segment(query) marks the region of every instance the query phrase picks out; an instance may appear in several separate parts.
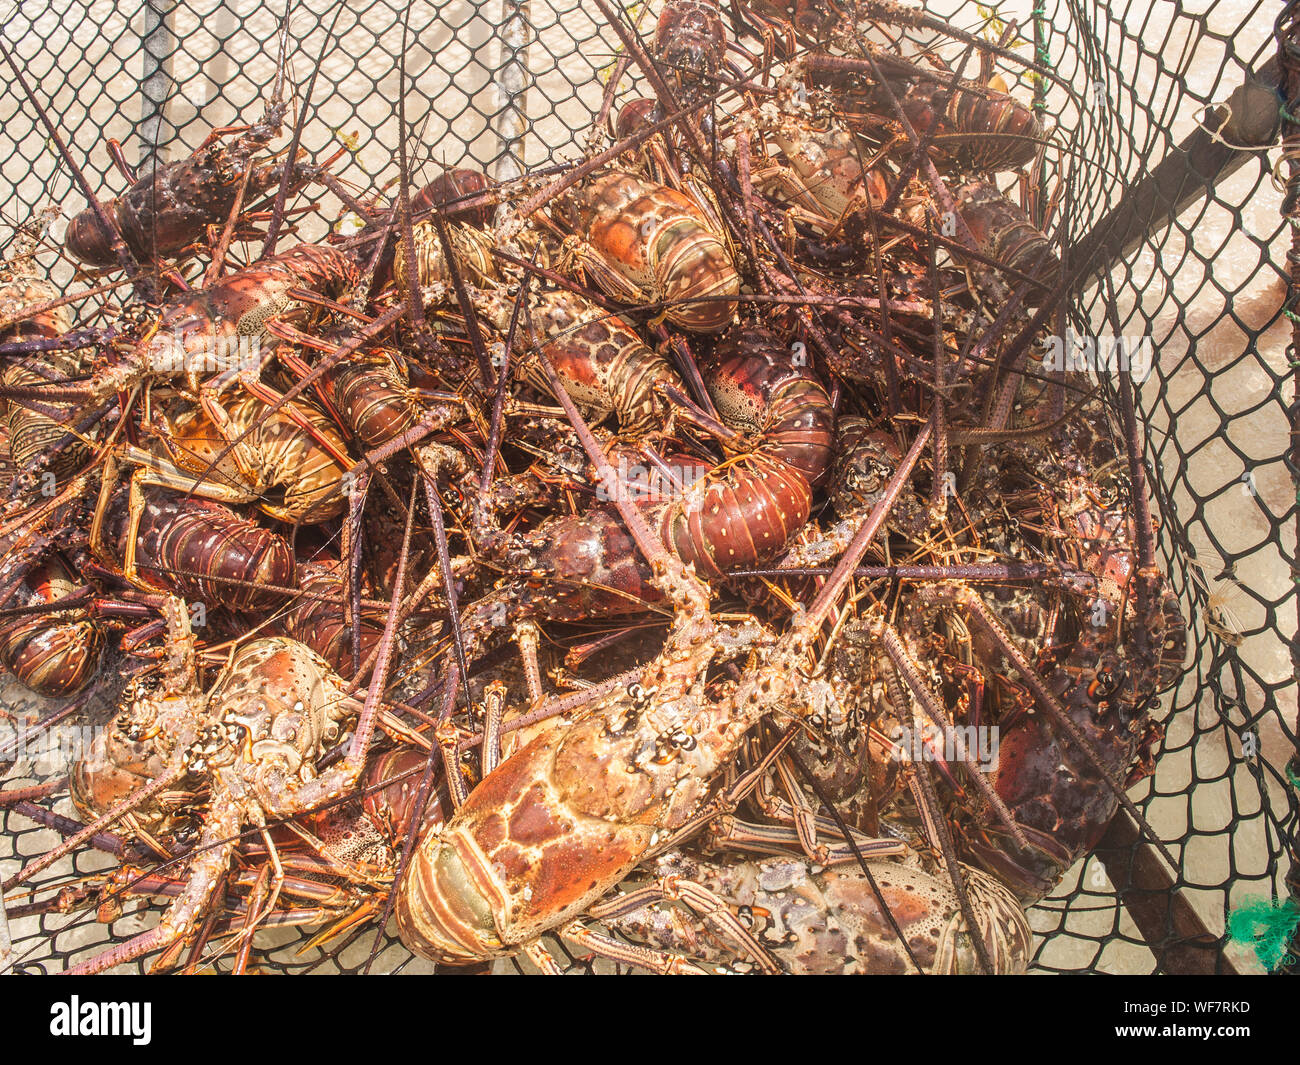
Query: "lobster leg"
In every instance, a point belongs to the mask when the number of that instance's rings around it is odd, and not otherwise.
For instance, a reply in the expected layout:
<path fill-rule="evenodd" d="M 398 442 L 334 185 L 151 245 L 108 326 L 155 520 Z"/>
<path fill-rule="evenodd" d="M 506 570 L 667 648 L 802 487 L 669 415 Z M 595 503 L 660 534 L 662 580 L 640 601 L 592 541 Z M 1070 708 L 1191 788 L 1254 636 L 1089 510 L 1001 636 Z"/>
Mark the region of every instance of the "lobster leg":
<path fill-rule="evenodd" d="M 594 919 L 625 914 L 646 905 L 661 902 L 680 902 L 719 933 L 731 940 L 750 956 L 752 961 L 766 972 L 774 974 L 781 972 L 780 966 L 754 937 L 724 899 L 702 885 L 690 880 L 671 876 L 660 878 L 633 892 L 592 908 L 591 915 Z"/>
<path fill-rule="evenodd" d="M 706 411 L 696 404 L 680 390 L 673 385 L 664 383 L 657 386 L 657 390 L 665 396 L 672 404 L 671 415 L 681 421 L 691 425 L 722 443 L 738 447 L 742 445 L 742 434 L 726 425 L 715 416 Z"/>
<path fill-rule="evenodd" d="M 199 145 L 196 152 L 205 150 L 224 137 L 241 135 L 247 133 L 255 128 L 252 124 L 232 125 L 213 128 Z M 270 136 L 265 139 L 269 140 Z"/>
<path fill-rule="evenodd" d="M 797 223 L 803 223 L 815 229 L 825 238 L 830 239 L 836 236 L 842 225 L 844 218 L 830 218 L 809 190 L 806 183 L 789 167 L 777 164 L 753 172 L 752 181 L 766 196 L 777 202 L 785 213 L 785 222 L 787 229 Z M 787 240 L 786 253 L 791 254 L 791 244 Z"/>
<path fill-rule="evenodd" d="M 534 620 L 524 619 L 516 624 L 514 631 L 514 637 L 518 645 L 527 685 L 530 707 L 540 704 L 545 696 L 541 678 L 538 654 L 540 629 Z"/>
<path fill-rule="evenodd" d="M 136 558 L 140 524 L 146 505 L 142 487 L 147 476 L 143 468 L 132 472 L 129 486 L 127 530 L 122 569 L 124 579 L 133 586 L 147 588 L 160 592 L 166 592 L 165 588 L 153 584 L 143 579 L 138 572 Z"/>
<path fill-rule="evenodd" d="M 750 823 L 725 814 L 711 826 L 711 839 L 720 846 L 762 854 L 783 855 L 801 846 L 800 837 L 793 827 Z M 898 840 L 871 838 L 850 828 L 856 849 L 847 844 L 819 843 L 816 854 L 808 856 L 820 864 L 828 866 L 855 862 L 858 852 L 870 859 L 899 856 L 906 853 L 906 845 Z M 832 819 L 819 815 L 813 820 L 819 832 L 842 838 L 841 829 Z M 787 803 L 781 803 L 767 814 L 777 820 L 793 822 L 792 809 Z"/>
<path fill-rule="evenodd" d="M 111 158 L 119 171 L 129 183 L 134 184 L 137 179 L 137 174 L 127 161 L 120 142 L 114 138 L 109 138 L 106 143 L 106 147 Z"/>
<path fill-rule="evenodd" d="M 313 935 L 298 949 L 297 954 L 302 955 L 315 948 L 321 947 L 352 929 L 364 924 L 375 917 L 384 901 L 382 895 L 366 900 L 325 928 Z M 311 924 L 335 915 L 336 911 L 327 908 L 315 907 L 301 912 L 305 915 L 302 924 Z"/>
<path fill-rule="evenodd" d="M 482 748 L 482 772 L 484 776 L 492 772 L 500 762 L 501 753 L 500 744 L 500 731 L 506 706 L 506 686 L 498 681 L 492 681 L 484 691 L 484 736 Z"/>
<path fill-rule="evenodd" d="M 798 786 L 792 770 L 785 758 L 778 758 L 774 764 L 778 777 L 791 805 L 795 830 L 800 846 L 809 857 L 816 859 L 820 850 L 817 839 L 817 826 L 815 818 L 815 812 L 804 793 Z"/>
<path fill-rule="evenodd" d="M 305 361 L 286 345 L 282 345 L 277 352 L 277 357 L 281 363 L 300 378 L 304 377 L 310 372 L 310 368 Z M 336 425 L 344 425 L 336 407 L 329 397 L 326 384 L 322 381 L 317 383 L 315 387 L 316 399 L 329 415 Z M 266 389 L 267 394 L 252 393 L 270 404 L 274 402 L 280 397 L 272 390 Z M 268 321 L 267 332 L 274 333 L 272 323 Z"/>
<path fill-rule="evenodd" d="M 458 810 L 470 796 L 460 755 L 463 733 L 452 721 L 443 721 L 435 729 L 435 738 L 443 758 L 445 774 L 454 810 Z M 485 752 L 484 763 L 488 760 Z M 485 728 L 485 743 L 487 733 Z"/>
<path fill-rule="evenodd" d="M 60 975 L 90 975 L 104 971 L 185 939 L 197 928 L 200 915 L 206 912 L 219 885 L 223 882 L 238 843 L 240 820 L 236 807 L 227 793 L 215 795 L 189 867 L 187 880 L 181 894 L 171 903 L 157 927 L 67 969 Z"/>
<path fill-rule="evenodd" d="M 258 878 L 250 895 L 243 927 L 237 938 L 237 952 L 232 972 L 233 976 L 246 974 L 254 934 L 260 921 L 268 915 L 274 904 L 274 897 L 267 899 L 271 876 L 270 866 L 264 864 L 259 871 Z M 217 915 L 214 911 L 205 922 L 205 931 Z"/>
<path fill-rule="evenodd" d="M 553 956 L 543 945 L 540 939 L 536 939 L 522 945 L 521 950 L 544 975 L 564 975 L 564 970 L 555 960 Z"/>
<path fill-rule="evenodd" d="M 214 501 L 236 504 L 250 503 L 259 498 L 257 493 L 239 487 L 229 479 L 224 478 L 220 481 L 197 479 L 198 475 L 182 469 L 167 461 L 131 445 L 124 445 L 122 455 L 125 460 L 138 465 L 131 477 L 133 501 L 138 502 L 141 512 L 145 504 L 142 490 L 146 486 L 160 487 Z M 138 533 L 138 515 L 133 532 Z M 129 553 L 134 559 L 134 548 L 129 546 Z"/>
<path fill-rule="evenodd" d="M 246 956 L 246 949 L 251 945 L 252 935 L 263 921 L 275 908 L 285 884 L 285 873 L 278 850 L 266 828 L 261 827 L 261 836 L 268 850 L 271 872 L 269 884 L 264 883 L 264 875 L 268 867 L 264 866 L 250 900 L 249 909 L 249 917 L 241 937 L 241 955 Z"/>
<path fill-rule="evenodd" d="M 227 255 L 243 205 L 252 174 L 252 167 L 245 170 L 227 219 L 215 241 L 211 241 L 211 259 L 203 280 L 204 287 L 215 284 L 223 274 Z"/>
<path fill-rule="evenodd" d="M 599 289 L 603 289 L 613 299 L 623 303 L 634 304 L 641 303 L 644 297 L 640 289 L 624 277 L 622 273 L 586 241 L 578 238 L 566 238 L 563 265 L 580 265 Z"/>
<path fill-rule="evenodd" d="M 559 930 L 559 934 L 597 955 L 619 963 L 645 969 L 657 975 L 710 975 L 708 971 L 670 953 L 635 945 L 628 944 L 590 929 L 580 921 L 574 921 Z"/>
<path fill-rule="evenodd" d="M 728 15 L 738 38 L 745 29 L 758 36 L 762 46 L 761 72 L 764 86 L 768 84 L 770 68 L 777 58 L 784 60 L 793 56 L 797 50 L 794 26 L 787 20 L 774 15 L 760 15 L 742 0 L 734 0 L 728 7 Z M 745 52 L 746 57 L 752 60 L 752 56 Z M 780 50 L 778 53 L 778 38 L 780 42 Z"/>

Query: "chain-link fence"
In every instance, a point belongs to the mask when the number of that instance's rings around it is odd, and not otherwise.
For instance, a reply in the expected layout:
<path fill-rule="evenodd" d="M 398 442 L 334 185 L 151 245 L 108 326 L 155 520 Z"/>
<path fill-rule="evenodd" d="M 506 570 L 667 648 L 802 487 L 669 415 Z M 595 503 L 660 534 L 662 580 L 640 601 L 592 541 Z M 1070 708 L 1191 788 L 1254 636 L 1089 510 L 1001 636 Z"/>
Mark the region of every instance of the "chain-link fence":
<path fill-rule="evenodd" d="M 1284 460 L 1289 445 L 1285 252 L 1288 245 L 1267 149 L 1224 149 L 1222 137 L 1199 135 L 1207 105 L 1224 100 L 1255 73 L 1267 83 L 1277 5 L 1215 2 L 1098 4 L 1077 0 L 1042 0 L 1035 4 L 927 6 L 959 27 L 995 36 L 1014 20 L 1013 48 L 1048 65 L 1055 77 L 1039 80 L 1021 72 L 1016 93 L 1035 96 L 1055 127 L 1042 181 L 1045 201 L 1057 189 L 1063 244 L 1111 249 L 1075 298 L 1072 323 L 1079 332 L 1146 336 L 1158 356 L 1137 397 L 1161 520 L 1161 553 L 1191 624 L 1193 655 L 1188 675 L 1160 710 L 1166 731 L 1156 773 L 1133 796 L 1181 864 L 1168 876 L 1145 846 L 1114 825 L 1101 854 L 1082 861 L 1030 916 L 1039 939 L 1035 965 L 1042 970 L 1134 972 L 1195 967 L 1262 968 L 1252 951 L 1226 937 L 1226 915 L 1251 899 L 1286 897 L 1287 843 L 1297 827 L 1297 788 L 1286 767 L 1295 747 L 1296 688 L 1292 676 L 1296 486 Z M 396 178 L 397 96 L 404 87 L 417 173 L 463 164 L 503 175 L 580 155 L 619 47 L 592 7 L 575 1 L 374 3 L 293 8 L 290 16 L 289 81 L 301 93 L 316 69 L 302 144 L 315 155 L 347 148 L 335 172 L 358 189 L 376 189 Z M 3 37 L 96 188 L 121 189 L 106 143 L 116 137 L 132 164 L 179 156 L 219 125 L 256 119 L 275 76 L 281 4 L 259 0 L 151 0 L 140 5 L 62 0 L 40 5 L 21 0 L 6 18 Z M 52 202 L 71 214 L 85 205 L 29 103 L 8 78 L 0 98 L 0 206 L 9 224 Z M 87 914 L 10 917 L 16 964 L 45 971 L 140 929 L 154 911 L 96 924 Z M 262 955 L 267 966 L 354 970 L 365 960 L 373 933 L 361 930 L 348 945 L 298 955 L 292 933 Z M 50 848 L 59 834 L 10 811 L 0 852 L 7 866 Z M 50 872 L 56 882 L 114 865 L 110 856 L 88 851 Z M 962 46 L 938 34 L 910 30 L 915 45 L 954 61 Z M 391 971 L 417 965 L 394 940 L 375 964 Z M 658 3 L 626 9 L 643 34 L 652 29 Z M 341 211 L 326 195 L 319 217 L 301 222 L 306 237 Z M 1209 167 L 1212 182 L 1198 195 L 1184 175 Z M 1154 193 L 1128 214 L 1145 180 Z M 1171 213 L 1171 181 L 1184 189 Z M 1207 947 L 1188 963 L 1187 944 Z M 72 274 L 50 256 L 56 278 Z"/>

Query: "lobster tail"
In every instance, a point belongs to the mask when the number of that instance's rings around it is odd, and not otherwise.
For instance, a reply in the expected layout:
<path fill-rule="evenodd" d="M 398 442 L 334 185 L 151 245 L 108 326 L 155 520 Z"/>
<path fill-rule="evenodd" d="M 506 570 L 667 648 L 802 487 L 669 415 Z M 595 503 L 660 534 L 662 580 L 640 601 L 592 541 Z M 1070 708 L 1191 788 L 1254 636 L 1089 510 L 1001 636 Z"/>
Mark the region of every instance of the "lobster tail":
<path fill-rule="evenodd" d="M 201 499 L 184 500 L 159 492 L 146 497 L 137 535 L 136 566 L 147 581 L 154 582 L 187 599 L 237 610 L 260 610 L 278 605 L 288 597 L 295 578 L 295 563 L 289 544 L 281 535 L 239 516 L 221 504 Z M 118 539 L 125 541 L 125 529 Z"/>
<path fill-rule="evenodd" d="M 962 186 L 955 194 L 959 212 L 984 254 L 1008 267 L 1033 276 L 1049 290 L 1057 286 L 1061 266 L 1046 235 L 1033 225 L 1024 211 L 991 185 L 979 181 Z M 1032 305 L 1039 298 L 1032 293 L 1026 300 Z"/>
<path fill-rule="evenodd" d="M 23 616 L 0 630 L 0 664 L 28 689 L 46 697 L 70 696 L 84 690 L 95 677 L 104 645 L 104 635 L 98 624 L 81 609 Z M 68 597 L 76 585 L 72 576 L 58 556 L 51 556 L 29 573 L 20 585 L 16 600 L 18 606 L 43 606 Z"/>
<path fill-rule="evenodd" d="M 711 577 L 767 559 L 777 553 L 793 533 L 805 524 L 811 511 L 811 490 L 805 477 L 794 468 L 762 450 L 726 461 L 686 488 L 666 509 L 661 526 L 663 539 L 685 563 L 693 563 L 701 574 Z"/>
<path fill-rule="evenodd" d="M 762 446 L 774 459 L 798 470 L 815 490 L 826 481 L 834 451 L 835 415 L 829 396 L 808 363 L 804 345 L 786 346 L 774 335 L 763 330 L 747 329 L 724 340 L 715 351 L 715 363 L 706 377 L 710 393 L 725 421 L 741 430 L 758 434 L 763 440 Z"/>
<path fill-rule="evenodd" d="M 283 630 L 287 636 L 304 644 L 325 659 L 340 676 L 352 677 L 352 630 L 347 621 L 344 608 L 345 594 L 342 564 L 336 560 L 307 562 L 300 566 L 300 584 L 303 596 L 286 611 Z M 363 610 L 360 620 L 361 636 L 359 643 L 363 662 L 379 643 L 383 630 L 383 615 L 372 610 Z"/>
<path fill-rule="evenodd" d="M 932 151 L 937 158 L 951 161 L 963 170 L 986 173 L 1017 169 L 1031 162 L 1045 133 L 1042 125 L 1032 111 L 1008 94 L 984 87 L 963 86 L 952 90 L 941 115 L 937 114 L 935 97 L 947 90 L 933 82 L 923 81 L 911 86 L 901 100 L 904 113 L 920 135 L 937 126 L 932 141 Z"/>

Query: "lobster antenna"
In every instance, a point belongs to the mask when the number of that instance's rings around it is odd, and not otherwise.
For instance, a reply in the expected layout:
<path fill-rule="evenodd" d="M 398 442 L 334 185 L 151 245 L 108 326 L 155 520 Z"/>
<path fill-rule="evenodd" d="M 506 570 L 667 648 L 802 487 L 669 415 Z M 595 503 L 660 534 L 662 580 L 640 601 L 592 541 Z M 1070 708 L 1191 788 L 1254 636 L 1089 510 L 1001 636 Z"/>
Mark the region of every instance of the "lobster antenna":
<path fill-rule="evenodd" d="M 969 932 L 976 955 L 985 973 L 992 974 L 994 969 L 971 903 L 966 881 L 957 859 L 952 835 L 944 819 L 928 764 L 912 762 L 907 770 L 907 780 L 922 818 L 924 833 L 931 845 L 939 850 Z M 898 663 L 891 661 L 884 678 L 892 701 L 899 707 L 914 707 L 904 687 L 903 672 Z M 1024 835 L 1007 813 L 1007 819 L 1013 835 L 1023 842 Z M 920 720 L 912 708 L 912 728 L 917 729 Z M 916 702 L 924 705 L 924 699 L 918 690 Z M 980 776 L 977 771 L 972 778 Z"/>
<path fill-rule="evenodd" d="M 910 449 L 901 461 L 882 494 L 857 532 L 801 622 L 805 640 L 809 638 L 819 629 L 844 587 L 852 578 L 853 573 L 884 521 L 911 474 L 933 432 L 936 418 L 933 412 L 916 436 Z"/>
<path fill-rule="evenodd" d="M 423 481 L 428 511 L 434 530 L 438 562 L 447 601 L 448 618 L 452 633 L 455 658 L 448 671 L 442 717 L 448 718 L 455 706 L 459 689 L 463 689 L 466 706 L 472 708 L 472 700 L 468 682 L 469 671 L 448 547 L 444 517 L 437 487 L 437 468 L 429 469 L 419 451 L 412 451 Z M 407 869 L 419 835 L 419 816 L 413 820 L 404 840 L 398 867 L 395 871 L 392 891 L 388 893 L 364 971 L 368 974 L 383 945 L 383 933 L 397 900 L 398 888 Z M 438 747 L 436 743 L 431 746 L 418 787 L 416 809 L 423 810 L 432 791 Z M 401 592 L 400 585 L 393 601 L 394 609 Z M 448 779 L 455 766 L 448 764 Z M 467 678 L 465 684 L 459 684 L 459 677 Z M 412 486 L 412 505 L 415 490 Z"/>
<path fill-rule="evenodd" d="M 183 767 L 165 772 L 113 807 L 106 813 L 40 857 L 0 884 L 0 890 L 9 891 L 55 863 L 110 826 L 122 817 L 154 796 L 175 785 L 183 779 L 188 770 Z"/>
<path fill-rule="evenodd" d="M 946 513 L 947 501 L 949 449 L 948 420 L 945 403 L 945 392 L 943 320 L 941 288 L 938 271 L 936 246 L 932 221 L 927 218 L 928 275 L 933 303 L 932 323 L 933 387 L 933 414 L 935 421 L 935 430 L 933 434 L 933 464 L 931 512 L 942 520 Z M 918 145 L 918 153 L 924 150 L 926 140 L 924 136 Z M 962 61 L 963 67 L 970 54 L 969 48 Z M 915 163 L 919 155 L 914 154 L 910 163 Z"/>
<path fill-rule="evenodd" d="M 302 106 L 295 122 L 279 187 L 276 193 L 266 237 L 261 252 L 262 259 L 273 255 L 282 225 L 288 193 L 295 169 L 294 165 L 300 145 L 308 107 L 326 52 L 334 38 L 334 32 L 339 16 L 346 5 L 340 5 L 336 10 L 326 34 L 303 97 Z M 286 0 L 286 11 L 282 24 L 277 74 L 272 93 L 276 107 L 282 107 L 283 83 L 285 65 L 287 61 L 288 29 L 288 14 L 293 0 Z"/>
<path fill-rule="evenodd" d="M 905 693 L 910 691 L 916 703 L 935 727 L 943 733 L 946 742 L 951 744 L 961 753 L 966 746 L 947 719 L 940 702 L 928 688 L 919 669 L 900 638 L 886 620 L 880 618 L 872 635 L 891 660 L 893 679 L 901 682 L 897 687 L 891 685 L 891 698 L 899 708 L 912 705 Z M 1027 850 L 1030 844 L 1005 802 L 979 772 L 971 772 L 971 782 L 1018 845 Z M 969 763 L 969 757 L 963 753 L 962 760 Z M 892 677 L 886 675 L 886 683 Z M 936 838 L 942 834 L 936 831 Z"/>
<path fill-rule="evenodd" d="M 407 148 L 406 91 L 406 50 L 412 4 L 408 4 L 404 12 L 402 45 L 399 58 L 398 105 L 398 157 L 399 167 L 398 218 L 400 225 L 400 239 L 404 252 L 408 305 L 412 328 L 418 336 L 423 337 L 425 322 L 423 296 L 420 289 L 410 206 L 410 175 Z M 448 266 L 454 281 L 456 277 L 455 257 L 448 241 L 443 241 Z M 467 316 L 472 341 L 476 339 L 475 350 L 478 355 L 481 342 L 472 314 Z M 486 380 L 487 376 L 485 356 L 479 360 Z M 443 237 L 441 225 L 438 234 Z"/>
<path fill-rule="evenodd" d="M 431 446 L 413 450 L 412 454 L 419 469 L 424 486 L 428 513 L 434 533 L 435 547 L 447 605 L 448 619 L 457 666 L 464 678 L 469 679 L 470 670 L 460 616 L 460 611 L 448 544 L 445 519 L 437 482 L 437 474 L 443 462 Z M 467 683 L 464 692 L 467 709 L 473 708 Z"/>
<path fill-rule="evenodd" d="M 377 660 L 372 672 L 364 705 L 353 731 L 353 739 L 344 760 L 345 764 L 359 769 L 363 766 L 378 715 L 380 701 L 387 682 L 392 652 L 395 645 L 398 611 L 405 589 L 418 485 L 413 483 L 407 511 L 401 549 L 399 554 L 394 589 L 383 632 L 377 650 Z"/>
<path fill-rule="evenodd" d="M 269 118 L 273 107 L 282 103 L 286 69 L 287 65 L 289 17 L 294 0 L 286 0 L 284 13 L 280 21 L 276 66 L 276 74 L 270 97 L 267 103 L 265 114 Z"/>
<path fill-rule="evenodd" d="M 513 305 L 503 348 L 503 352 L 490 417 L 488 439 L 485 446 L 483 463 L 479 481 L 480 499 L 480 509 L 476 509 L 473 519 L 480 527 L 479 531 L 488 528 L 489 516 L 489 499 L 492 488 L 496 460 L 502 439 L 504 408 L 511 372 L 510 351 L 515 342 L 520 320 L 520 313 L 527 303 L 533 277 L 531 272 L 526 271 L 519 285 L 519 291 Z M 540 242 L 533 250 L 532 263 L 536 265 L 541 249 Z"/>
<path fill-rule="evenodd" d="M 936 842 L 952 886 L 957 896 L 960 911 L 965 921 L 973 948 L 984 975 L 992 975 L 995 971 L 969 895 L 966 879 L 958 861 L 951 834 L 940 813 L 939 801 L 929 766 L 923 763 L 911 767 L 910 783 L 914 783 L 919 806 L 926 808 L 925 819 L 936 835 Z"/>
<path fill-rule="evenodd" d="M 52 121 L 47 110 L 36 97 L 34 91 L 10 50 L 0 41 L 0 54 L 12 71 L 24 95 L 37 111 L 39 117 L 56 149 L 70 170 L 94 212 L 101 227 L 110 235 L 113 249 L 120 265 L 129 275 L 140 276 L 141 267 L 124 240 L 115 218 L 110 215 L 95 195 L 84 172 L 72 158 L 69 148 Z M 141 280 L 142 286 L 149 291 L 152 287 L 149 281 Z"/>

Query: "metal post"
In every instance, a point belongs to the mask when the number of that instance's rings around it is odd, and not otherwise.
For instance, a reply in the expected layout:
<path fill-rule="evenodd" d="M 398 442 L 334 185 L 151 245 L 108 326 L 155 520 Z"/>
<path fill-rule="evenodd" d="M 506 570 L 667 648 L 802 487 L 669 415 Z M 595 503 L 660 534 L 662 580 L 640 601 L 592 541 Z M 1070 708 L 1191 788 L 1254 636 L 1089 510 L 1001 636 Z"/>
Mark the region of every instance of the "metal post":
<path fill-rule="evenodd" d="M 146 0 L 142 35 L 143 55 L 139 166 L 141 173 L 148 172 L 166 160 L 166 149 L 177 132 L 166 115 L 172 87 L 171 58 L 175 42 L 171 27 L 171 18 L 176 6 L 176 0 Z"/>
<path fill-rule="evenodd" d="M 1172 221 L 1181 212 L 1276 139 L 1279 72 L 1277 59 L 1272 59 L 1234 92 L 1227 105 L 1211 109 L 1204 125 L 1169 152 L 1153 170 L 1127 190 L 1117 206 L 1093 226 L 1071 252 L 1072 260 L 1088 263 L 1088 271 L 1077 280 L 1079 289 L 1091 278 L 1107 271 L 1113 263 L 1124 258 L 1150 233 Z"/>
<path fill-rule="evenodd" d="M 1289 0 L 1274 26 L 1278 52 L 1275 62 L 1279 70 L 1280 92 L 1285 103 L 1280 107 L 1283 157 L 1288 166 L 1286 192 L 1281 208 L 1282 215 L 1291 227 L 1292 244 L 1287 256 L 1289 271 L 1288 295 L 1282 310 L 1292 324 L 1291 342 L 1287 352 L 1291 375 L 1292 394 L 1288 414 L 1292 428 L 1290 448 L 1286 457 L 1296 492 L 1296 499 L 1300 501 L 1300 2 Z M 1291 897 L 1300 902 L 1300 841 L 1297 837 L 1295 798 L 1291 796 L 1290 837 L 1287 841 L 1290 863 L 1287 884 Z M 1290 642 L 1294 684 L 1300 689 L 1300 593 L 1300 562 L 1292 561 L 1293 593 L 1296 597 L 1297 629 Z M 1294 935 L 1280 969 L 1295 973 L 1300 966 L 1300 938 Z M 1293 781 L 1300 777 L 1300 712 L 1298 708 L 1293 739 L 1298 748 L 1287 766 Z M 1297 517 L 1297 536 L 1300 543 L 1300 521 Z"/>
<path fill-rule="evenodd" d="M 1036 155 L 1034 167 L 1030 172 L 1031 181 L 1036 172 L 1038 179 L 1037 185 L 1034 189 L 1034 226 L 1042 227 L 1050 197 L 1047 185 L 1047 176 L 1044 164 L 1044 149 L 1040 146 Z M 1051 69 L 1051 57 L 1047 45 L 1046 15 L 1043 0 L 1036 0 L 1032 13 L 1035 63 Z M 1046 105 L 1047 79 L 1040 74 L 1033 73 L 1033 89 L 1032 110 L 1042 123 L 1046 118 Z"/>
<path fill-rule="evenodd" d="M 1236 974 L 1235 966 L 1222 952 L 1222 937 L 1215 935 L 1206 927 L 1164 862 L 1150 845 L 1129 815 L 1119 809 L 1093 854 L 1103 865 L 1116 893 L 1116 898 L 1136 924 L 1146 945 L 1152 952 L 1161 971 L 1175 975 Z"/>
<path fill-rule="evenodd" d="M 534 34 L 530 16 L 531 0 L 503 0 L 500 27 L 501 57 L 493 78 L 498 94 L 499 110 L 492 123 L 498 140 L 498 154 L 492 168 L 492 176 L 499 181 L 507 181 L 521 176 L 524 170 L 524 152 L 523 137 L 527 127 L 526 98 L 530 81 L 528 50 Z"/>
<path fill-rule="evenodd" d="M 0 975 L 9 974 L 12 967 L 12 944 L 3 897 L 0 895 Z"/>

